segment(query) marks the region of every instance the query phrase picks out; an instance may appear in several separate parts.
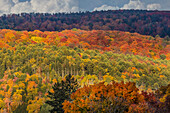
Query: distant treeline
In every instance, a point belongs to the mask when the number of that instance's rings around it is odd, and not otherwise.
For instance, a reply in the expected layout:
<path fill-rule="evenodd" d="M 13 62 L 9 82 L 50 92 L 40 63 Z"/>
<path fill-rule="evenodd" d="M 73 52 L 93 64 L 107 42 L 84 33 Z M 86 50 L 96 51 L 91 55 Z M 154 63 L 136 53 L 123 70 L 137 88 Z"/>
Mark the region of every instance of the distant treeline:
<path fill-rule="evenodd" d="M 145 35 L 150 35 L 154 36 L 158 35 L 162 37 L 169 36 L 170 36 L 170 11 L 161 11 L 133 10 L 111 10 L 107 11 L 100 11 L 88 12 L 66 13 L 60 13 L 52 14 L 44 13 L 46 14 L 38 13 L 29 13 L 16 14 L 4 15 L 0 17 L 0 29 L 8 29 L 21 30 L 25 30 L 32 31 L 37 29 L 43 31 L 61 31 L 65 29 L 71 29 L 76 28 L 86 30 L 116 30 L 132 32 L 136 32 Z"/>

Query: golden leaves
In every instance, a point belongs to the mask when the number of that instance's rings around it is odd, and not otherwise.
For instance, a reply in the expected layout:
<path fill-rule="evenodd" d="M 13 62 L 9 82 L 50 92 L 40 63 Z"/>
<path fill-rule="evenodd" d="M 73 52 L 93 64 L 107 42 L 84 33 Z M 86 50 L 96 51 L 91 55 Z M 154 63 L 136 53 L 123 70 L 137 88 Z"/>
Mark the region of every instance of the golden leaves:
<path fill-rule="evenodd" d="M 13 40 L 15 36 L 12 32 L 8 32 L 5 34 L 5 39 L 6 37 L 7 41 L 12 41 L 12 38 Z"/>
<path fill-rule="evenodd" d="M 107 74 L 103 76 L 103 80 L 105 83 L 106 84 L 110 84 L 111 82 L 111 81 L 115 80 L 113 79 L 115 78 L 110 75 L 109 74 L 108 72 Z"/>
<path fill-rule="evenodd" d="M 32 64 L 33 64 L 37 61 L 33 58 L 32 59 L 31 58 L 29 62 Z"/>
<path fill-rule="evenodd" d="M 40 107 L 44 104 L 45 100 L 44 98 L 40 98 L 37 96 L 35 96 L 34 100 L 30 100 L 28 101 L 29 105 L 28 104 L 27 109 L 28 113 L 39 113 L 40 109 Z"/>
<path fill-rule="evenodd" d="M 34 42 L 40 43 L 44 40 L 43 39 L 42 37 L 31 37 L 31 40 L 36 41 Z"/>
<path fill-rule="evenodd" d="M 27 104 L 28 106 L 28 112 L 36 112 L 38 113 L 40 111 L 40 107 L 44 104 L 47 99 L 46 95 L 45 95 L 46 93 L 50 88 L 52 84 L 52 83 L 50 83 L 46 84 L 38 80 L 40 80 L 42 79 L 36 74 L 31 75 L 22 73 L 20 72 L 15 72 L 13 75 L 13 77 L 11 77 L 11 74 L 7 73 L 6 72 L 3 78 L 4 79 L 0 79 L 0 112 L 10 112 L 15 111 L 18 106 L 23 104 Z M 57 82 L 57 80 L 52 78 L 53 83 Z M 23 101 L 23 96 L 27 101 L 28 99 L 28 102 L 24 100 Z M 38 88 L 38 84 L 41 86 L 39 87 Z M 37 80 L 38 82 L 37 84 Z"/>
<path fill-rule="evenodd" d="M 121 78 L 125 79 L 127 77 L 124 75 L 122 75 Z"/>

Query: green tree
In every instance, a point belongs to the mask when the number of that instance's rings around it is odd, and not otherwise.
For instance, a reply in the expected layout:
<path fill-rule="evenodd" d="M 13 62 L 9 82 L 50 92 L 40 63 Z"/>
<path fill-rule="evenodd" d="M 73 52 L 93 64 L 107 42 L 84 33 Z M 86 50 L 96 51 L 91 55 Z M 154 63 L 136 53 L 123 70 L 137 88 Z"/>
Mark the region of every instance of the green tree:
<path fill-rule="evenodd" d="M 62 113 L 65 111 L 61 108 L 63 107 L 62 102 L 63 104 L 64 100 L 69 100 L 69 101 L 71 100 L 70 95 L 78 89 L 78 85 L 77 81 L 74 77 L 69 74 L 69 75 L 64 78 L 66 79 L 64 79 L 60 82 L 55 83 L 55 84 L 52 88 L 54 92 L 50 92 L 49 90 L 48 95 L 48 96 L 51 100 L 46 101 L 46 103 L 53 107 L 53 109 L 49 110 L 51 113 L 57 113 L 55 112 Z"/>

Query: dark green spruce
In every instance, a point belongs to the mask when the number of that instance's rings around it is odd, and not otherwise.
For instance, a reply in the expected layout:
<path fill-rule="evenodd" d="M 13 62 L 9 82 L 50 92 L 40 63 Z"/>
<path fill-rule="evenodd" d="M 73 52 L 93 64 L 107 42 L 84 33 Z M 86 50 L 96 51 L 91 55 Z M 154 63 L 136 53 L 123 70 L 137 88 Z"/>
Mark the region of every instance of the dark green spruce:
<path fill-rule="evenodd" d="M 49 90 L 48 95 L 48 97 L 51 99 L 47 101 L 45 102 L 54 108 L 50 110 L 50 113 L 62 113 L 65 111 L 61 108 L 63 107 L 62 102 L 63 104 L 64 100 L 68 100 L 71 101 L 70 95 L 78 89 L 78 84 L 76 79 L 69 74 L 69 76 L 68 74 L 65 78 L 65 80 L 63 80 L 60 82 L 54 83 L 56 84 L 52 87 L 54 91 L 54 93 L 50 92 Z"/>

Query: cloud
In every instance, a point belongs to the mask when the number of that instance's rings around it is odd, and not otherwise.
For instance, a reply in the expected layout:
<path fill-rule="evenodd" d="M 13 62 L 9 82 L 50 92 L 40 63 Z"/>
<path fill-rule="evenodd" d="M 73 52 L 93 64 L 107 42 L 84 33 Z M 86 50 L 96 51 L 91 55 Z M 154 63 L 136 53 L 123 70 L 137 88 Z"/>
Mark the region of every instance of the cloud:
<path fill-rule="evenodd" d="M 5 14 L 14 13 L 31 12 L 47 13 L 51 13 L 66 12 L 78 12 L 79 10 L 78 4 L 78 0 L 32 0 L 23 2 L 19 2 L 19 0 L 0 0 L 0 15 Z"/>
<path fill-rule="evenodd" d="M 139 0 L 130 0 L 131 1 L 127 4 L 123 4 L 125 5 L 120 9 L 145 9 L 144 3 L 143 3 Z"/>
<path fill-rule="evenodd" d="M 161 9 L 161 5 L 156 3 L 150 4 L 149 3 L 146 7 L 144 3 L 139 0 L 130 0 L 130 2 L 129 3 L 124 5 L 121 9 L 145 9 L 152 10 Z"/>
<path fill-rule="evenodd" d="M 39 12 L 43 13 L 47 12 L 51 13 L 62 12 L 73 12 L 78 11 L 78 1 L 76 0 L 31 0 L 32 7 L 35 12 Z"/>
<path fill-rule="evenodd" d="M 146 9 L 145 4 L 139 0 L 130 0 L 128 4 L 123 4 L 125 5 L 121 8 L 120 9 Z M 96 10 L 110 10 L 108 9 L 113 10 L 118 9 L 120 8 L 116 6 L 117 7 L 105 5 L 100 6 L 102 7 L 94 8 L 94 12 Z"/>
<path fill-rule="evenodd" d="M 81 7 L 86 3 L 87 9 L 87 10 L 90 10 L 87 5 L 89 4 L 90 7 L 94 7 L 97 4 L 102 6 L 94 8 L 91 9 L 94 10 L 107 10 L 126 9 L 146 9 L 150 10 L 161 9 L 161 5 L 164 6 L 161 2 L 158 4 L 160 2 L 155 3 L 150 2 L 146 2 L 146 0 L 142 0 L 147 4 L 145 4 L 139 0 L 130 0 L 129 3 L 123 5 L 123 7 L 122 7 L 114 2 L 116 1 L 109 2 L 109 0 L 106 0 L 104 3 L 103 0 L 88 0 L 83 2 L 83 4 L 81 0 L 0 0 L 0 15 L 4 14 L 17 13 L 27 12 L 27 13 L 31 12 L 48 13 L 68 12 L 72 12 L 85 11 L 86 9 L 86 8 Z M 124 0 L 119 0 L 119 3 L 123 3 Z M 116 5 L 117 6 L 112 6 L 113 4 L 116 4 Z M 167 4 L 169 3 L 164 2 Z M 106 4 L 104 5 L 101 4 Z M 151 0 L 153 1 L 155 0 Z M 156 0 L 154 1 L 156 2 Z"/>
<path fill-rule="evenodd" d="M 3 14 L 9 13 L 11 8 L 14 4 L 12 0 L 0 0 L 0 12 L 5 13 Z"/>
<path fill-rule="evenodd" d="M 148 4 L 147 7 L 148 10 L 153 10 L 160 9 L 162 7 L 160 6 L 162 5 L 158 4 L 154 3 L 156 4 Z"/>
<path fill-rule="evenodd" d="M 29 12 L 33 12 L 31 5 L 28 1 L 26 2 L 20 2 L 14 5 L 11 9 L 10 13 L 16 13 Z"/>
<path fill-rule="evenodd" d="M 102 7 L 94 8 L 93 11 L 94 11 L 98 10 L 96 11 L 105 10 L 115 10 L 120 8 L 116 6 L 117 7 L 105 5 L 100 6 Z"/>
<path fill-rule="evenodd" d="M 12 0 L 15 4 L 19 2 L 19 0 Z"/>

